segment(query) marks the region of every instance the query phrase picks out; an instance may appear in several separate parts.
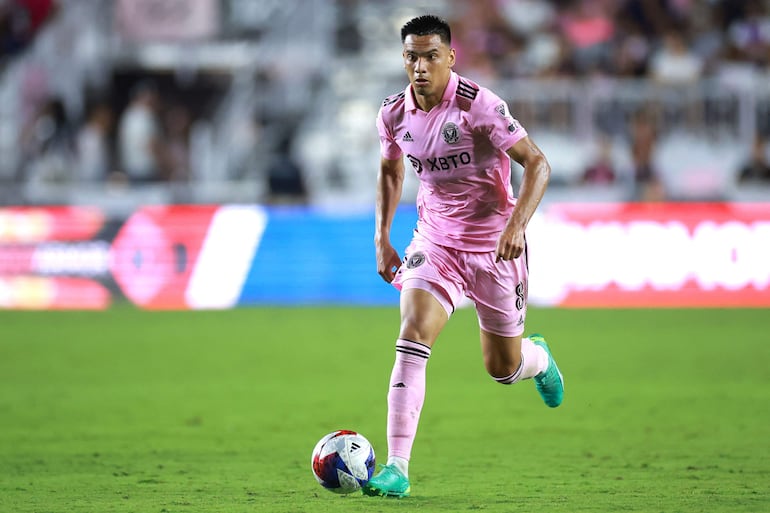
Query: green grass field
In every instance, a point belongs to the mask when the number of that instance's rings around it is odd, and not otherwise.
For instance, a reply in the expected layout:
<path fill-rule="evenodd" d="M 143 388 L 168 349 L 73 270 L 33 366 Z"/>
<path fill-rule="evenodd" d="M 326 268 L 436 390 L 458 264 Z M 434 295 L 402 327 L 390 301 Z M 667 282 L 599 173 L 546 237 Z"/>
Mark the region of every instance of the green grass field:
<path fill-rule="evenodd" d="M 124 306 L 105 312 L 0 312 L 0 512 L 42 512 L 437 512 L 770 512 L 770 312 L 765 310 L 531 310 L 527 328 L 545 333 L 566 379 L 565 403 L 558 409 L 545 408 L 530 381 L 507 387 L 494 383 L 483 371 L 473 311 L 458 311 L 437 344 L 429 365 L 427 399 L 410 469 L 413 497 L 401 500 L 332 495 L 316 484 L 309 467 L 310 451 L 321 436 L 339 427 L 359 430 L 372 441 L 381 463 L 386 459 L 385 421 L 386 395 L 398 319 L 397 308 L 243 309 L 223 312 L 143 312 Z"/>

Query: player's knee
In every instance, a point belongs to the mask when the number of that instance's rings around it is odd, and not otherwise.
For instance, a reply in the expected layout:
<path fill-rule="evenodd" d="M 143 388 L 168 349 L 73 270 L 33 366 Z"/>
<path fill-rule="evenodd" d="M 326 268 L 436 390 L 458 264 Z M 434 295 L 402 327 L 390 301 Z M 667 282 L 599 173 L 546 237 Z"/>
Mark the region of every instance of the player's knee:
<path fill-rule="evenodd" d="M 400 333 L 400 338 L 402 338 L 429 345 L 432 345 L 441 329 L 441 323 L 433 322 L 429 319 L 415 315 L 407 315 L 402 318 Z"/>

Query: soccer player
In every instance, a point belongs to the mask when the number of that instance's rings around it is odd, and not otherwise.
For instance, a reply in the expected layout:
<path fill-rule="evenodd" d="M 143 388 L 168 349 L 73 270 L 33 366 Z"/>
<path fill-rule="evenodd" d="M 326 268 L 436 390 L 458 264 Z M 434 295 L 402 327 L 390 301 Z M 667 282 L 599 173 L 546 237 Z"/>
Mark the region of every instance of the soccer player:
<path fill-rule="evenodd" d="M 401 328 L 396 343 L 396 357 L 389 384 L 387 421 L 388 463 L 364 487 L 365 495 L 403 497 L 410 495 L 408 464 L 425 395 L 426 367 L 434 343 L 464 294 L 474 302 L 480 326 L 480 339 L 486 371 L 499 383 L 509 385 L 531 377 L 547 406 L 558 407 L 563 399 L 563 378 L 542 335 L 522 338 L 526 314 L 528 273 L 525 229 L 544 193 L 550 176 L 550 165 L 499 96 L 452 71 L 456 59 L 447 22 L 427 14 L 408 21 L 401 30 L 404 65 L 410 82 L 404 91 L 384 99 L 376 120 L 381 146 L 381 161 L 377 187 L 375 243 L 378 273 L 400 291 Z M 402 262 L 390 241 L 390 228 L 400 200 L 405 169 L 404 153 L 420 180 L 417 202 L 418 222 Z M 512 190 L 510 158 L 524 167 L 517 200 Z"/>

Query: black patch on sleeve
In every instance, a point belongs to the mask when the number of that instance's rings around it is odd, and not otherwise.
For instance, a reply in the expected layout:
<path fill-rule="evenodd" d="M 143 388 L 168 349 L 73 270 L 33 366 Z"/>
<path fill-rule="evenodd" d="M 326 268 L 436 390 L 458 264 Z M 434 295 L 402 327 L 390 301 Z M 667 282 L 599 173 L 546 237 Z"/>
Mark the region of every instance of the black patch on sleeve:
<path fill-rule="evenodd" d="M 392 104 L 404 98 L 405 97 L 405 93 L 404 91 L 400 92 L 400 93 L 389 96 L 383 101 L 382 106 L 387 106 Z"/>

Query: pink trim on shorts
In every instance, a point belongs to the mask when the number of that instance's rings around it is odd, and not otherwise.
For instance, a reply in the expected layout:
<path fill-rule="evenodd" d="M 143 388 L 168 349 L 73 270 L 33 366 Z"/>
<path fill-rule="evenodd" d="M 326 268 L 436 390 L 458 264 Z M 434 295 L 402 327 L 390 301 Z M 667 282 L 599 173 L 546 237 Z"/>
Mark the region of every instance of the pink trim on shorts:
<path fill-rule="evenodd" d="M 448 316 L 451 316 L 454 310 L 454 307 L 444 291 L 439 287 L 423 278 L 414 278 L 408 278 L 401 283 L 401 290 L 414 289 L 419 289 L 430 293 L 441 305 L 445 310 Z"/>
<path fill-rule="evenodd" d="M 479 327 L 483 330 L 502 337 L 516 337 L 524 334 L 525 328 L 523 323 L 517 326 L 514 322 L 498 322 L 492 321 L 479 317 Z"/>

